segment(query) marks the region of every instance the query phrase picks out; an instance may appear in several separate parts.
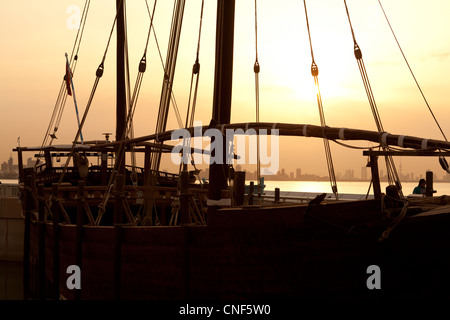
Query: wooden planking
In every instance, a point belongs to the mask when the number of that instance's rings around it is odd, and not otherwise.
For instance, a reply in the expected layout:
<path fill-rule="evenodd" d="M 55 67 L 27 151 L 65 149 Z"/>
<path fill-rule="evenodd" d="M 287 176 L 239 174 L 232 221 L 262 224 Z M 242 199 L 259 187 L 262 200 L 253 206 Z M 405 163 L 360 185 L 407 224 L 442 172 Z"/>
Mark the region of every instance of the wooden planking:
<path fill-rule="evenodd" d="M 291 206 L 244 213 L 236 209 L 220 209 L 212 226 L 143 227 L 123 227 L 121 297 L 127 299 L 234 299 L 249 298 L 368 297 L 378 294 L 369 291 L 365 285 L 367 277 L 366 268 L 371 264 L 379 265 L 386 271 L 383 295 L 401 295 L 412 276 L 416 273 L 418 283 L 425 287 L 427 276 L 420 268 L 425 266 L 448 283 L 449 258 L 442 254 L 450 249 L 447 233 L 450 215 L 415 217 L 406 218 L 382 244 L 352 233 L 347 233 L 319 221 L 303 220 L 305 206 Z M 82 299 L 113 299 L 113 274 L 112 270 L 114 233 L 113 227 L 87 227 L 83 241 Z M 378 210 L 368 211 L 367 208 L 374 205 L 374 201 L 363 201 L 357 206 L 353 203 L 345 203 L 320 205 L 320 211 L 311 212 L 347 228 L 357 222 L 365 227 L 364 231 L 375 229 L 378 236 L 384 228 L 370 224 L 377 219 Z M 64 269 L 67 265 L 74 264 L 76 226 L 61 225 L 61 293 L 68 298 L 73 298 L 73 292 L 65 288 L 66 274 Z M 36 234 L 32 233 L 31 260 L 36 267 Z M 47 236 L 46 243 L 51 244 L 51 236 Z M 438 283 L 439 279 L 434 278 L 432 283 Z M 51 267 L 51 262 L 47 261 L 47 268 Z M 47 233 L 52 230 L 48 224 Z M 45 255 L 51 257 L 50 250 Z"/>

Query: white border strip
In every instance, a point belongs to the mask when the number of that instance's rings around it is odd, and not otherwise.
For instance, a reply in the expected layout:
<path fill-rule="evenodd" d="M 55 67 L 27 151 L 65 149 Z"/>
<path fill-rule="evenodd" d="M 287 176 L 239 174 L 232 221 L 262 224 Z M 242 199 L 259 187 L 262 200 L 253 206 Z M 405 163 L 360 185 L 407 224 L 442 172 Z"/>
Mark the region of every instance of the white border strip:
<path fill-rule="evenodd" d="M 339 131 L 339 138 L 342 140 L 346 140 L 344 132 L 345 130 L 345 128 L 340 128 Z"/>
<path fill-rule="evenodd" d="M 381 138 L 381 142 L 383 145 L 387 145 L 387 137 L 389 134 L 390 133 L 386 132 L 384 133 L 383 133 Z"/>
<path fill-rule="evenodd" d="M 428 144 L 427 146 L 428 139 L 423 139 L 422 142 L 422 146 L 421 144 L 422 149 L 428 149 Z"/>
<path fill-rule="evenodd" d="M 404 135 L 400 135 L 398 138 L 398 146 L 402 147 L 403 149 L 404 145 L 403 144 L 405 136 Z"/>

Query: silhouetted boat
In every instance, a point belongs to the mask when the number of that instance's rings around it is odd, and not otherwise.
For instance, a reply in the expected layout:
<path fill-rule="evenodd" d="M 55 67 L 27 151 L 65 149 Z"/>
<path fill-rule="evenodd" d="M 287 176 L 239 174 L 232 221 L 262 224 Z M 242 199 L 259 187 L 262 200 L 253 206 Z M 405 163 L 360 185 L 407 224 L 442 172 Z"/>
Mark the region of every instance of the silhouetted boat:
<path fill-rule="evenodd" d="M 353 201 L 324 201 L 325 195 L 319 196 L 307 204 L 258 203 L 256 193 L 254 205 L 249 204 L 249 196 L 244 196 L 245 177 L 242 172 L 233 172 L 227 164 L 211 164 L 208 185 L 193 183 L 185 166 L 176 175 L 159 171 L 159 155 L 172 149 L 162 143 L 172 138 L 162 125 L 157 133 L 142 137 L 129 138 L 127 132 L 129 124 L 124 96 L 123 50 L 118 49 L 118 109 L 116 141 L 95 141 L 82 143 L 78 140 L 83 121 L 73 145 L 66 146 L 18 147 L 21 197 L 25 219 L 24 276 L 24 299 L 210 299 L 361 298 L 447 296 L 450 283 L 449 249 L 450 201 L 447 197 L 404 198 L 399 192 L 400 185 L 389 186 L 385 194 L 381 192 L 378 175 L 377 158 L 381 155 L 444 156 L 450 147 L 450 142 L 355 129 L 298 124 L 270 123 L 252 123 L 230 124 L 234 9 L 234 0 L 218 0 L 214 104 L 211 124 L 201 128 L 202 132 L 211 129 L 278 129 L 280 135 L 317 137 L 327 140 L 365 140 L 383 143 L 384 151 L 368 151 L 373 179 L 374 199 Z M 126 166 L 124 153 L 141 152 L 145 154 L 145 167 Z M 22 157 L 25 152 L 37 152 L 44 161 L 33 168 L 24 168 Z M 117 0 L 118 43 L 124 43 L 122 0 Z M 81 290 L 67 285 L 73 272 L 68 266 L 79 266 L 81 274 Z M 174 20 L 181 22 L 185 1 L 175 1 Z M 72 157 L 72 164 L 62 168 L 53 166 L 53 158 Z M 174 26 L 168 51 L 176 50 L 178 34 Z M 88 166 L 87 157 L 99 157 L 99 166 Z M 165 76 L 171 81 L 169 57 Z M 407 151 L 390 151 L 391 144 Z M 162 97 L 168 105 L 169 89 Z M 115 160 L 114 166 L 107 165 L 110 158 Z M 196 129 L 187 125 L 191 134 Z M 102 64 L 96 74 L 101 76 Z M 377 289 L 381 277 L 381 288 Z"/>

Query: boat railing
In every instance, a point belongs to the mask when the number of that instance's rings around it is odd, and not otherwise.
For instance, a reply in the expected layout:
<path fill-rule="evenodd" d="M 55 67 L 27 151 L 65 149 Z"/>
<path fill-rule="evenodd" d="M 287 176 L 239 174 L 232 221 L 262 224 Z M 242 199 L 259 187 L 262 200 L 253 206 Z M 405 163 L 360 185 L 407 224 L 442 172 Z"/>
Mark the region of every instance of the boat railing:
<path fill-rule="evenodd" d="M 149 186 L 137 186 L 127 185 L 122 189 L 126 199 L 145 199 L 147 195 L 150 195 L 152 188 Z M 84 199 L 103 199 L 108 191 L 108 186 L 83 186 L 84 191 L 83 196 Z M 58 188 L 58 192 L 64 199 L 77 200 L 80 198 L 79 193 L 80 186 L 65 185 L 63 184 Z M 172 199 L 178 196 L 177 193 L 177 187 L 156 186 L 156 190 L 155 195 L 157 199 Z M 193 188 L 189 191 L 197 197 L 207 196 L 207 189 L 201 188 Z M 43 187 L 42 190 L 48 200 L 52 192 L 52 187 Z"/>
<path fill-rule="evenodd" d="M 159 171 L 158 173 L 158 177 L 162 177 L 166 179 L 173 180 L 177 180 L 179 179 L 179 175 L 177 174 L 164 171 Z M 142 167 L 133 166 L 129 165 L 126 165 L 125 168 L 131 170 L 129 171 L 133 171 L 135 170 L 143 174 L 145 171 L 146 170 Z M 154 172 L 154 170 L 151 170 L 151 172 Z"/>
<path fill-rule="evenodd" d="M 38 173 L 45 171 L 46 167 L 47 169 L 46 163 L 42 163 L 42 164 L 36 166 L 35 168 L 35 172 Z"/>
<path fill-rule="evenodd" d="M 116 196 L 115 192 L 108 194 L 108 186 L 85 186 L 83 182 L 76 186 L 62 184 L 57 188 L 41 185 L 37 188 L 35 198 L 43 204 L 33 210 L 41 210 L 51 215 L 53 214 L 53 207 L 60 209 L 63 215 L 65 223 L 71 224 L 75 224 L 75 212 L 81 207 L 89 219 L 91 225 L 94 225 L 95 208 L 105 207 L 109 204 L 114 204 L 114 210 L 117 209 L 116 204 L 118 199 L 123 199 L 119 202 L 126 213 L 130 222 L 136 218 L 131 210 L 135 212 L 140 212 L 142 208 L 146 203 L 146 199 L 152 198 L 156 206 L 161 208 L 163 211 L 172 206 L 179 207 L 180 199 L 180 195 L 177 187 L 172 187 L 158 186 L 154 189 L 148 186 L 138 186 L 126 185 Z M 200 212 L 204 212 L 204 204 L 206 201 L 207 189 L 199 188 L 191 188 L 190 193 L 194 199 L 198 199 L 193 204 Z M 162 225 L 166 225 L 166 220 L 165 215 L 161 215 L 161 221 Z"/>
<path fill-rule="evenodd" d="M 19 185 L 17 184 L 2 184 L 4 183 L 0 184 L 0 198 L 13 197 L 18 197 L 19 195 Z"/>

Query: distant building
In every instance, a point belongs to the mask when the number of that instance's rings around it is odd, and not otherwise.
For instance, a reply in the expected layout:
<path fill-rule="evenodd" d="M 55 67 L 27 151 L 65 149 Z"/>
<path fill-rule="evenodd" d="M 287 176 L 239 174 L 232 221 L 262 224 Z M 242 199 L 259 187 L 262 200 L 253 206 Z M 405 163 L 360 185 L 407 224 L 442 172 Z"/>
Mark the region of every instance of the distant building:
<path fill-rule="evenodd" d="M 11 155 L 7 162 L 3 162 L 1 165 L 1 171 L 0 171 L 2 178 L 10 179 L 15 178 L 17 177 L 18 171 L 18 165 L 14 165 L 12 156 Z"/>
<path fill-rule="evenodd" d="M 29 167 L 34 167 L 35 163 L 34 159 L 33 161 L 31 157 L 30 156 L 27 160 L 26 165 L 26 167 L 31 168 Z"/>
<path fill-rule="evenodd" d="M 352 180 L 354 179 L 354 170 L 352 169 L 347 169 L 345 172 L 344 177 L 343 175 L 343 179 L 347 179 Z"/>
<path fill-rule="evenodd" d="M 363 180 L 367 180 L 368 178 L 368 174 L 367 169 L 369 169 L 365 166 L 363 167 L 361 167 L 361 179 Z"/>
<path fill-rule="evenodd" d="M 8 161 L 8 173 L 12 173 L 13 171 L 13 159 L 11 155 Z"/>

